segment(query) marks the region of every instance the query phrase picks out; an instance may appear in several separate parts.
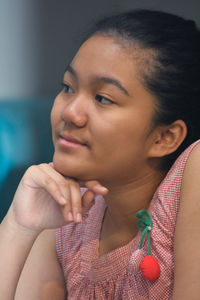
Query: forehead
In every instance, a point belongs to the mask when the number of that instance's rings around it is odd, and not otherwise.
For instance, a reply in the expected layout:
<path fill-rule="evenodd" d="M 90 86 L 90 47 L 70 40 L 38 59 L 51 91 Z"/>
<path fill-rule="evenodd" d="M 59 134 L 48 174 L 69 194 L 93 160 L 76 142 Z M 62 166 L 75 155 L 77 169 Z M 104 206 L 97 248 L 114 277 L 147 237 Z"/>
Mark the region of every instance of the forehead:
<path fill-rule="evenodd" d="M 122 45 L 122 44 L 117 42 L 114 38 L 108 36 L 96 35 L 84 42 L 73 59 L 71 65 L 78 75 L 84 77 L 85 79 L 89 76 L 95 75 L 102 76 L 109 76 L 117 78 L 121 82 L 129 86 L 129 81 L 133 85 L 133 81 L 137 81 L 139 77 L 139 73 L 137 63 L 138 59 L 137 58 L 139 54 L 138 47 L 133 48 L 135 49 L 130 49 L 130 47 Z M 136 52 L 136 48 L 137 48 L 137 55 Z"/>
<path fill-rule="evenodd" d="M 144 77 L 153 76 L 158 54 L 157 54 L 155 49 L 147 48 L 134 41 L 130 42 L 122 38 L 118 37 L 113 37 L 109 35 L 96 34 L 84 42 L 78 51 L 71 63 L 75 67 L 80 69 L 83 67 L 85 72 L 88 71 L 107 73 L 114 74 L 121 77 L 121 79 L 128 77 L 134 80 L 138 80 L 144 86 Z"/>
<path fill-rule="evenodd" d="M 150 103 L 156 105 L 156 101 L 155 97 L 146 87 L 143 80 L 144 73 L 149 72 L 149 68 L 148 64 L 150 64 L 151 58 L 148 57 L 148 53 L 137 45 L 123 45 L 111 37 L 107 36 L 95 35 L 87 40 L 80 48 L 70 64 L 73 70 L 75 75 L 74 77 L 73 72 L 68 72 L 73 76 L 80 86 L 88 88 L 92 87 L 94 82 L 97 82 L 93 79 L 97 78 L 100 79 L 98 84 L 107 83 L 113 83 L 113 81 L 120 83 L 120 86 L 124 87 L 127 92 L 126 95 L 131 98 L 142 102 L 142 99 L 146 99 Z"/>
<path fill-rule="evenodd" d="M 125 98 L 121 98 L 122 94 L 119 89 L 117 91 L 115 86 L 124 88 L 127 100 L 134 105 L 138 102 L 138 107 L 149 107 L 151 112 L 153 110 L 157 102 L 154 95 L 146 88 L 141 79 L 140 69 L 144 69 L 145 61 L 144 52 L 140 51 L 139 47 L 137 46 L 131 49 L 132 46 L 127 47 L 116 42 L 116 40 L 110 37 L 101 36 L 97 35 L 92 37 L 85 42 L 80 48 L 71 63 L 66 74 L 70 74 L 76 82 L 77 86 L 83 91 L 88 91 L 104 88 L 108 89 L 112 96 L 125 100 Z"/>
<path fill-rule="evenodd" d="M 79 58 L 80 56 L 84 56 L 84 58 L 88 58 L 91 60 L 98 57 L 99 60 L 104 61 L 108 63 L 109 61 L 112 62 L 112 66 L 115 62 L 115 64 L 121 64 L 120 58 L 124 58 L 126 62 L 128 59 L 130 63 L 131 57 L 130 52 L 128 47 L 125 47 L 114 38 L 110 36 L 98 35 L 93 36 L 84 42 L 78 51 L 74 58 L 75 59 Z"/>

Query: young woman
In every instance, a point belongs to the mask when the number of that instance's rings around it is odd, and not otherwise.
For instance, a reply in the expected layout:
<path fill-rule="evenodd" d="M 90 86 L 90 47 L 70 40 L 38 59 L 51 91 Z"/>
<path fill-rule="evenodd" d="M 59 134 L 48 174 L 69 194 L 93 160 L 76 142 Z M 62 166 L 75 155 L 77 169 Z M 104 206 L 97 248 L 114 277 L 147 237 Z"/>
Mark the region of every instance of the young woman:
<path fill-rule="evenodd" d="M 198 299 L 200 292 L 199 278 L 200 274 L 200 145 L 198 140 L 200 133 L 199 110 L 200 88 L 199 82 L 200 68 L 200 35 L 194 23 L 173 15 L 157 11 L 137 10 L 104 19 L 93 28 L 66 69 L 63 81 L 63 89 L 56 98 L 51 115 L 53 140 L 55 151 L 52 163 L 30 167 L 21 180 L 8 213 L 0 226 L 0 265 L 1 279 L 0 294 L 3 300 L 70 299 L 83 300 L 92 299 Z M 153 260 L 154 268 L 149 265 Z"/>

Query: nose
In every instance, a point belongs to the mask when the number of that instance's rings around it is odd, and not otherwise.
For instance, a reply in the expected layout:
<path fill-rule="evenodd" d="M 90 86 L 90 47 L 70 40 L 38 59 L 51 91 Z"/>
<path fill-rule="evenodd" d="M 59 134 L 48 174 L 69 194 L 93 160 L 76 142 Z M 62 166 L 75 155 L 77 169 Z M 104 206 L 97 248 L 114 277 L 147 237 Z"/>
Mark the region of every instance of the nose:
<path fill-rule="evenodd" d="M 85 96 L 83 95 L 74 95 L 65 105 L 65 106 L 62 111 L 61 116 L 62 120 L 69 124 L 72 124 L 76 126 L 77 127 L 83 127 L 86 125 L 88 117 L 88 102 Z"/>

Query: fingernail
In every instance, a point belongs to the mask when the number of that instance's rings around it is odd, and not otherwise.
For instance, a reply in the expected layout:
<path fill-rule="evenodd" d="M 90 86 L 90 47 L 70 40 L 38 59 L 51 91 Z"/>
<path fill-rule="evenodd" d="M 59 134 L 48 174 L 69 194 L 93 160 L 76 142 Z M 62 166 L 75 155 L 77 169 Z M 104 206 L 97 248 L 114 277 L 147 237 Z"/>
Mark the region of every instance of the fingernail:
<path fill-rule="evenodd" d="M 60 202 L 61 200 L 62 204 L 66 204 L 67 203 L 64 197 L 60 197 Z"/>
<path fill-rule="evenodd" d="M 76 220 L 77 222 L 81 222 L 82 221 L 82 217 L 80 213 L 76 214 Z"/>
<path fill-rule="evenodd" d="M 69 221 L 73 221 L 73 216 L 71 212 L 69 212 L 68 215 L 68 219 Z"/>
<path fill-rule="evenodd" d="M 108 192 L 108 189 L 107 188 L 100 185 L 98 185 L 97 188 L 102 192 Z"/>

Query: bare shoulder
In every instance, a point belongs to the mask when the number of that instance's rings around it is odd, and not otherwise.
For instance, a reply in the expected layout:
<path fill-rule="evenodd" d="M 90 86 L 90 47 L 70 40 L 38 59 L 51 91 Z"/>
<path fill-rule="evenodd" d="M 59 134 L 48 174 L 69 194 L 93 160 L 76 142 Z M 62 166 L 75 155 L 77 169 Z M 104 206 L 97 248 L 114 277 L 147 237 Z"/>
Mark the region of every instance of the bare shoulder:
<path fill-rule="evenodd" d="M 195 212 L 198 214 L 200 211 L 200 202 L 199 200 L 200 194 L 200 144 L 199 142 L 193 149 L 189 156 L 184 170 L 182 183 L 181 190 L 180 211 L 180 215 L 184 213 L 186 218 L 188 219 L 192 218 L 194 221 Z"/>
<path fill-rule="evenodd" d="M 64 282 L 63 273 L 57 259 L 56 252 L 55 230 L 44 230 L 38 237 L 32 248 L 32 249 L 28 257 L 23 270 L 18 284 L 15 300 L 36 300 L 34 299 L 41 300 L 49 300 L 53 299 L 62 300 L 64 299 Z"/>
<path fill-rule="evenodd" d="M 200 289 L 199 281 L 200 275 L 200 144 L 197 144 L 190 154 L 185 167 L 182 181 L 180 203 L 175 233 L 175 242 L 174 246 L 175 256 L 175 278 L 173 299 L 199 299 Z M 184 289 L 186 285 L 188 289 Z"/>
<path fill-rule="evenodd" d="M 184 178 L 182 179 L 187 179 L 187 176 L 190 174 L 198 175 L 200 175 L 195 172 L 198 172 L 200 169 L 200 143 L 196 144 L 189 155 L 185 168 L 184 173 Z"/>

